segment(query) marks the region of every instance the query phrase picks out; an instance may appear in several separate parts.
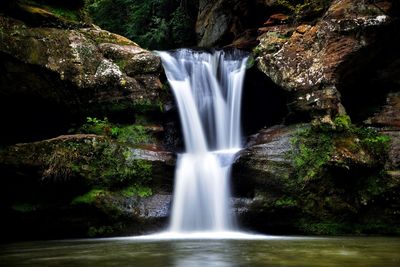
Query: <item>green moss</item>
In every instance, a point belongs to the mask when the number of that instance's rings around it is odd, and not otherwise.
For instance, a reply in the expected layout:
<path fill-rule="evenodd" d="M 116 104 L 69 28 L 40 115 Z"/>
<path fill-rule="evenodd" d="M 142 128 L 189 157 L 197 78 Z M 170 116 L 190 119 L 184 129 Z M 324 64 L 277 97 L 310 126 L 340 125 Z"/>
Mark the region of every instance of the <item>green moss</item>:
<path fill-rule="evenodd" d="M 140 114 L 142 114 L 150 112 L 163 112 L 163 104 L 161 100 L 153 101 L 152 101 L 148 99 L 141 99 L 143 100 L 139 100 L 135 101 L 134 106 L 133 106 L 135 111 Z"/>
<path fill-rule="evenodd" d="M 52 13 L 57 16 L 63 18 L 67 20 L 75 21 L 79 21 L 80 19 L 80 13 L 75 10 L 65 8 L 61 7 L 49 6 L 44 6 L 44 8 Z"/>
<path fill-rule="evenodd" d="M 86 119 L 86 123 L 80 127 L 79 131 L 83 133 L 90 133 L 100 135 L 108 135 L 111 128 L 111 126 L 106 117 L 102 120 L 94 117 L 87 117 Z"/>
<path fill-rule="evenodd" d="M 339 115 L 335 117 L 333 122 L 334 122 L 335 127 L 339 130 L 343 131 L 344 130 L 348 130 L 350 129 L 352 125 L 351 124 L 351 120 L 349 116 L 345 114 L 346 115 Z"/>
<path fill-rule="evenodd" d="M 130 158 L 131 153 L 129 149 L 114 145 L 106 145 L 99 149 L 96 154 L 91 157 L 87 158 L 85 162 L 80 161 L 75 163 L 75 170 L 81 175 L 91 180 L 95 183 L 107 188 L 121 187 L 133 184 L 144 184 L 151 180 L 153 170 L 151 162 L 139 159 Z"/>
<path fill-rule="evenodd" d="M 105 118 L 102 120 L 97 118 L 87 117 L 87 122 L 78 129 L 78 132 L 84 133 L 88 133 L 100 135 L 104 135 L 116 140 L 119 142 L 124 143 L 131 145 L 147 144 L 155 141 L 146 127 L 142 125 L 131 125 L 125 126 L 117 124 L 113 124 L 109 122 L 107 118 Z"/>
<path fill-rule="evenodd" d="M 145 144 L 153 142 L 154 140 L 150 135 L 148 129 L 145 127 L 141 125 L 130 125 L 132 126 L 120 127 L 122 128 L 117 128 L 116 133 L 117 141 L 133 144 Z"/>
<path fill-rule="evenodd" d="M 267 36 L 272 37 L 279 39 L 289 39 L 289 36 L 283 35 L 282 33 L 274 31 L 268 31 L 266 34 Z"/>
<path fill-rule="evenodd" d="M 311 127 L 311 128 L 299 130 L 291 141 L 295 148 L 290 156 L 292 157 L 298 178 L 303 181 L 307 181 L 313 179 L 318 178 L 322 171 L 324 166 L 328 163 L 334 150 L 333 136 L 330 132 L 324 131 L 319 128 Z"/>
<path fill-rule="evenodd" d="M 71 201 L 71 204 L 75 205 L 78 204 L 91 204 L 95 202 L 98 197 L 105 194 L 105 191 L 102 189 L 92 189 L 92 190 L 83 195 L 79 196 L 75 198 Z"/>
<path fill-rule="evenodd" d="M 44 17 L 48 17 L 50 14 L 62 20 L 59 21 L 60 22 L 63 20 L 70 23 L 74 23 L 82 21 L 89 21 L 86 11 L 83 6 L 83 0 L 81 5 L 77 1 L 75 5 L 69 1 L 69 3 L 62 3 L 62 1 L 54 1 L 34 0 L 36 1 L 30 0 L 19 0 L 18 3 L 19 7 L 26 11 L 31 13 L 35 13 L 43 16 Z"/>
<path fill-rule="evenodd" d="M 293 151 L 288 155 L 294 164 L 295 170 L 294 174 L 296 178 L 284 182 L 288 187 L 286 195 L 294 196 L 292 201 L 283 198 L 276 201 L 274 207 L 283 207 L 294 206 L 299 209 L 302 219 L 296 227 L 302 232 L 307 234 L 330 235 L 349 233 L 361 234 L 366 233 L 392 233 L 396 231 L 391 221 L 396 215 L 396 200 L 392 196 L 397 183 L 391 184 L 391 179 L 383 169 L 387 157 L 389 138 L 372 129 L 353 125 L 349 117 L 345 115 L 335 117 L 332 124 L 316 124 L 310 127 L 299 130 L 291 140 L 294 147 Z M 369 212 L 383 218 L 392 218 L 389 220 L 379 221 L 371 221 Z M 384 225 L 388 227 L 385 232 Z"/>
<path fill-rule="evenodd" d="M 264 50 L 263 49 L 260 45 L 256 46 L 252 51 L 253 58 L 257 59 L 256 58 L 262 55 Z"/>
<path fill-rule="evenodd" d="M 128 60 L 126 59 L 119 59 L 121 60 L 116 60 L 115 63 L 120 69 L 122 71 L 124 71 L 125 68 L 128 63 Z"/>
<path fill-rule="evenodd" d="M 317 16 L 326 10 L 329 6 L 332 1 L 330 0 L 277 0 L 275 3 L 276 6 L 285 9 L 292 14 L 293 19 L 297 20 L 306 18 L 310 17 L 312 18 Z"/>
<path fill-rule="evenodd" d="M 246 63 L 246 69 L 249 69 L 253 67 L 256 62 L 254 52 L 251 54 L 250 54 Z"/>
<path fill-rule="evenodd" d="M 279 207 L 296 207 L 297 205 L 297 201 L 295 199 L 291 198 L 283 198 L 276 200 L 274 204 L 274 206 Z"/>
<path fill-rule="evenodd" d="M 369 151 L 376 157 L 381 160 L 383 160 L 386 158 L 390 143 L 390 137 L 385 135 L 379 134 L 376 130 L 369 128 L 359 128 L 355 129 L 355 131 L 358 135 L 360 137 L 360 141 L 362 146 Z"/>
<path fill-rule="evenodd" d="M 352 124 L 349 116 L 345 115 L 340 115 L 333 119 L 334 125 L 324 124 L 313 125 L 309 128 L 299 130 L 291 141 L 295 148 L 294 150 L 290 152 L 289 157 L 293 160 L 297 175 L 300 180 L 306 181 L 320 177 L 326 165 L 331 162 L 332 157 L 337 150 L 343 148 L 354 154 L 356 154 L 363 150 L 375 159 L 375 162 L 382 162 L 386 159 L 390 141 L 390 137 L 380 134 L 375 130 L 363 127 L 358 127 Z M 335 165 L 349 168 L 346 163 L 336 159 Z"/>
<path fill-rule="evenodd" d="M 123 145 L 104 137 L 101 138 L 97 137 L 82 140 L 78 143 L 74 140 L 62 142 L 51 148 L 51 153 L 45 159 L 47 165 L 44 174 L 45 178 L 57 179 L 61 180 L 73 177 L 83 177 L 91 185 L 103 188 L 119 188 L 134 184 L 143 185 L 150 181 L 153 173 L 152 163 L 148 161 L 136 158 L 133 154 L 133 150 L 129 146 Z"/>
<path fill-rule="evenodd" d="M 43 174 L 45 178 L 50 178 L 65 179 L 70 178 L 75 170 L 74 167 L 74 163 L 80 160 L 81 155 L 80 154 L 82 151 L 79 149 L 84 146 L 77 143 L 67 142 L 63 144 L 56 147 L 52 152 L 46 159 L 47 167 Z"/>
<path fill-rule="evenodd" d="M 338 235 L 349 232 L 349 225 L 345 223 L 341 223 L 332 221 L 314 221 L 305 219 L 301 219 L 298 224 L 299 229 L 303 232 L 308 234 L 321 235 Z"/>
<path fill-rule="evenodd" d="M 106 226 L 102 225 L 104 226 L 90 226 L 88 230 L 87 235 L 90 237 L 96 237 L 105 235 L 110 234 L 111 234 L 115 231 L 113 227 L 111 226 Z"/>
<path fill-rule="evenodd" d="M 16 211 L 24 213 L 31 212 L 35 211 L 37 208 L 37 206 L 29 203 L 17 203 L 19 204 L 14 204 L 11 208 Z"/>
<path fill-rule="evenodd" d="M 126 188 L 121 191 L 121 194 L 126 197 L 138 196 L 143 197 L 147 197 L 153 195 L 152 190 L 150 187 L 139 185 L 135 184 L 137 185 L 130 186 Z"/>

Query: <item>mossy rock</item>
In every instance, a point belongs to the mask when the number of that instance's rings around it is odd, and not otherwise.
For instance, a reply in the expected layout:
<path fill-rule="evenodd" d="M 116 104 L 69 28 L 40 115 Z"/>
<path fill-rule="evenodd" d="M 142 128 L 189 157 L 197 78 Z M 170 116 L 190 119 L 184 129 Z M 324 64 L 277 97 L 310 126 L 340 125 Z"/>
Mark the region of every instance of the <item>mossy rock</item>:
<path fill-rule="evenodd" d="M 39 142 L 13 145 L 0 149 L 0 172 L 2 177 L 0 191 L 0 210 L 3 215 L 2 234 L 8 238 L 30 236 L 48 238 L 103 236 L 122 234 L 142 234 L 151 229 L 165 226 L 167 212 L 171 199 L 162 195 L 171 195 L 175 160 L 171 153 L 162 151 L 139 149 L 105 136 L 90 134 L 79 134 L 59 137 Z M 27 231 L 17 228 L 23 221 L 28 222 Z"/>
<path fill-rule="evenodd" d="M 283 234 L 287 233 L 325 235 L 352 234 L 398 234 L 398 225 L 400 221 L 400 200 L 396 192 L 400 187 L 400 181 L 393 172 L 385 172 L 385 163 L 388 158 L 388 147 L 390 139 L 374 130 L 353 125 L 347 116 L 339 116 L 330 124 L 299 125 L 289 127 L 279 126 L 263 130 L 251 140 L 251 145 L 239 153 L 233 168 L 234 192 L 239 196 L 249 197 L 253 199 L 242 219 L 244 225 L 252 229 L 268 233 Z"/>
<path fill-rule="evenodd" d="M 38 109 L 33 107 L 39 101 L 43 110 L 47 105 L 49 111 L 44 113 L 44 118 L 58 109 L 61 117 L 65 117 L 76 122 L 87 116 L 112 117 L 130 117 L 130 122 L 135 122 L 137 116 L 146 117 L 148 122 L 156 123 L 162 120 L 164 103 L 172 99 L 159 79 L 161 68 L 160 58 L 151 52 L 141 48 L 134 42 L 123 37 L 94 27 L 68 29 L 57 27 L 32 27 L 22 21 L 6 16 L 0 16 L 0 31 L 2 35 L 2 41 L 0 45 L 0 55 L 2 71 L 0 81 L 3 85 L 0 92 L 7 97 L 1 98 L 2 114 L 5 114 L 6 106 L 18 106 L 19 113 L 34 112 Z M 27 105 L 20 104 L 20 99 L 36 99 Z M 15 113 L 15 121 L 20 120 Z"/>

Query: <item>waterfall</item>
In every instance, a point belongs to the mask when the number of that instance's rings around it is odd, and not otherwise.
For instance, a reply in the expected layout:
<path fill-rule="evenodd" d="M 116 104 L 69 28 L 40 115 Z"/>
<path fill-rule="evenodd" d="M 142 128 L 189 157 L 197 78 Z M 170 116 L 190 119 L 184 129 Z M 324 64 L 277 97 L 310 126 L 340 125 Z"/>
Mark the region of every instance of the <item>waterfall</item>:
<path fill-rule="evenodd" d="M 229 205 L 230 191 L 230 168 L 234 154 L 241 148 L 241 139 L 240 118 L 242 87 L 245 72 L 247 57 L 244 53 L 236 50 L 230 52 L 218 51 L 211 53 L 183 49 L 171 52 L 158 52 L 177 103 L 183 131 L 186 152 L 178 156 L 170 227 L 169 232 L 228 231 L 233 229 L 233 220 Z"/>

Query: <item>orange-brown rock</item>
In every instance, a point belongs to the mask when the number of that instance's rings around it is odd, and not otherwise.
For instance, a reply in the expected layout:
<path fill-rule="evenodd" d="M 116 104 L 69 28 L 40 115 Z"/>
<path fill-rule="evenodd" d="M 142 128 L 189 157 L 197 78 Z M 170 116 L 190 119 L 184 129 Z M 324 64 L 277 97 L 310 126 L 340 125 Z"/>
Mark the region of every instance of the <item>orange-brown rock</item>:
<path fill-rule="evenodd" d="M 400 130 L 400 92 L 394 92 L 396 93 L 391 93 L 387 95 L 386 104 L 376 113 L 375 113 L 373 117 L 369 118 L 366 122 L 373 125 L 386 127 L 393 128 Z"/>
<path fill-rule="evenodd" d="M 286 22 L 289 18 L 289 16 L 282 13 L 278 13 L 270 16 L 268 20 L 263 24 L 268 26 L 276 24 L 281 24 Z"/>
<path fill-rule="evenodd" d="M 372 51 L 379 35 L 388 35 L 395 34 L 396 19 L 379 6 L 352 0 L 335 0 L 323 17 L 317 20 L 315 24 L 307 24 L 303 23 L 297 26 L 283 25 L 273 28 L 261 28 L 262 34 L 259 38 L 260 42 L 256 50 L 260 52 L 257 59 L 258 68 L 284 89 L 292 93 L 293 100 L 290 104 L 294 111 L 306 112 L 316 119 L 326 116 L 333 116 L 344 111 L 341 101 L 341 95 L 337 88 L 341 76 L 345 71 L 343 66 L 349 67 L 354 56 L 368 48 Z M 384 7 L 390 8 L 390 0 Z"/>

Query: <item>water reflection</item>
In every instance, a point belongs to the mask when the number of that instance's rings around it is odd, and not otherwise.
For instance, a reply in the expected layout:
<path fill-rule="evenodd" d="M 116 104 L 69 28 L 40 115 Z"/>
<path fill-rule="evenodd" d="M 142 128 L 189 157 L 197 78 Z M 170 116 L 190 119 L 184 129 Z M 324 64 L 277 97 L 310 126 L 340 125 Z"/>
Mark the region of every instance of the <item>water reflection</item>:
<path fill-rule="evenodd" d="M 182 253 L 177 254 L 175 258 L 174 267 L 206 267 L 233 267 L 237 266 L 231 262 L 232 258 L 229 252 L 231 249 L 229 243 L 203 241 L 199 243 L 193 243 L 179 242 L 174 244 L 174 251 L 178 251 Z"/>
<path fill-rule="evenodd" d="M 81 266 L 90 267 L 106 267 L 110 266 L 133 267 L 245 267 L 273 267 L 277 266 L 294 267 L 396 267 L 400 266 L 400 238 L 275 238 L 262 240 L 205 240 L 170 240 L 104 239 L 37 242 L 30 242 L 0 245 L 0 266 L 36 267 L 77 267 Z"/>
<path fill-rule="evenodd" d="M 233 267 L 233 265 L 229 262 L 225 261 L 223 256 L 219 254 L 212 254 L 204 255 L 198 254 L 194 254 L 187 257 L 176 259 L 175 265 L 173 266 L 178 267 L 206 267 L 204 266 L 211 267 Z"/>

